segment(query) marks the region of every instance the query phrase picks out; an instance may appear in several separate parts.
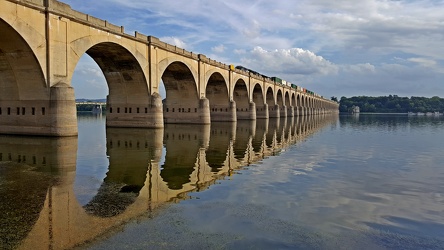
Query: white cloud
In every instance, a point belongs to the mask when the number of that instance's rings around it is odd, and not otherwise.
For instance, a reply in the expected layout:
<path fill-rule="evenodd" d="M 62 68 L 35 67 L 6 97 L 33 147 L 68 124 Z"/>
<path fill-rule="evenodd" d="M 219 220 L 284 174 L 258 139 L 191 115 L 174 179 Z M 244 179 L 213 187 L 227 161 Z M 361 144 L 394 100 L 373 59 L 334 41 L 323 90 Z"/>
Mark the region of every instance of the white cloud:
<path fill-rule="evenodd" d="M 100 68 L 96 65 L 94 68 L 91 66 L 86 68 L 85 66 L 82 66 L 80 70 L 79 68 L 80 73 L 84 75 L 89 75 L 91 76 L 103 78 L 104 76 L 104 75 Z"/>
<path fill-rule="evenodd" d="M 223 44 L 221 44 L 217 46 L 211 48 L 212 51 L 218 53 L 223 53 L 225 50 L 225 48 Z"/>
<path fill-rule="evenodd" d="M 247 51 L 243 49 L 235 49 L 233 52 L 236 54 L 240 55 L 248 53 L 247 52 Z"/>
<path fill-rule="evenodd" d="M 252 68 L 260 69 L 267 72 L 274 73 L 280 72 L 284 74 L 297 75 L 313 75 L 320 74 L 322 75 L 335 74 L 339 68 L 337 66 L 321 57 L 314 54 L 313 52 L 299 48 L 285 49 L 270 51 L 268 51 L 260 47 L 256 47 L 243 58 L 241 60 L 247 67 Z"/>
<path fill-rule="evenodd" d="M 182 40 L 176 37 L 160 37 L 162 38 L 158 38 L 162 41 L 176 46 L 180 48 L 188 50 L 189 49 L 186 43 Z"/>
<path fill-rule="evenodd" d="M 437 62 L 434 60 L 429 59 L 425 58 L 409 58 L 408 61 L 413 62 L 425 67 L 432 67 L 436 66 Z"/>
<path fill-rule="evenodd" d="M 375 66 L 369 63 L 364 63 L 366 64 L 345 65 L 344 64 L 341 68 L 342 70 L 346 72 L 361 73 L 365 74 L 370 73 L 375 73 L 376 70 Z"/>

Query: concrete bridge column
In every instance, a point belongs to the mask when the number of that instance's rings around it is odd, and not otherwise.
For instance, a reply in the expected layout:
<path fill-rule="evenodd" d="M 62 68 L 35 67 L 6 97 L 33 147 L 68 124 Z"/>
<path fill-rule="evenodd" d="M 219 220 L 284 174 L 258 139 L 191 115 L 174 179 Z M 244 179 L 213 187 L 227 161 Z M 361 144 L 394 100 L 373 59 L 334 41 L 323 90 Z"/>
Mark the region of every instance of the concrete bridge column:
<path fill-rule="evenodd" d="M 269 108 L 269 118 L 280 118 L 280 109 L 279 105 L 273 105 L 275 106 L 271 107 L 271 111 Z"/>
<path fill-rule="evenodd" d="M 211 123 L 210 108 L 209 100 L 206 98 L 202 98 L 199 100 L 199 104 L 198 115 L 199 113 L 198 119 L 196 122 L 196 123 L 201 124 L 209 124 Z M 191 123 L 193 123 L 192 121 Z"/>
<path fill-rule="evenodd" d="M 261 107 L 257 107 L 256 110 L 256 118 L 259 119 L 268 119 L 269 117 L 268 103 L 267 105 L 266 103 Z"/>
<path fill-rule="evenodd" d="M 211 115 L 211 121 L 228 121 L 230 122 L 237 121 L 236 112 L 236 103 L 235 101 L 231 101 L 228 106 L 224 105 L 214 105 L 210 107 Z"/>
<path fill-rule="evenodd" d="M 248 108 L 241 108 L 237 107 L 236 110 L 237 120 L 255 120 L 256 118 L 256 106 L 254 102 L 250 102 L 248 105 Z"/>
<path fill-rule="evenodd" d="M 287 106 L 284 105 L 280 111 L 280 117 L 284 118 L 282 117 L 287 117 L 288 115 L 288 113 Z"/>
<path fill-rule="evenodd" d="M 106 126 L 109 127 L 114 127 L 153 128 L 163 128 L 164 124 L 163 119 L 163 114 L 162 97 L 157 93 L 155 93 L 149 97 L 149 103 L 144 103 L 144 101 L 136 102 L 124 102 L 126 103 L 113 102 L 109 96 L 107 97 L 108 115 L 107 113 Z"/>
<path fill-rule="evenodd" d="M 257 116 L 256 111 L 256 104 L 254 102 L 250 102 L 249 105 L 249 119 L 252 120 L 256 120 Z"/>
<path fill-rule="evenodd" d="M 293 106 L 290 106 L 287 111 L 287 115 L 290 117 L 294 117 L 295 115 L 295 111 Z"/>
<path fill-rule="evenodd" d="M 299 116 L 304 116 L 305 115 L 304 108 L 305 107 L 299 107 L 300 113 L 299 111 Z"/>
<path fill-rule="evenodd" d="M 170 104 L 168 99 L 163 103 L 164 107 L 163 108 L 165 112 L 163 113 L 164 117 L 164 123 L 167 124 L 211 124 L 211 117 L 209 99 L 205 98 L 198 99 L 196 104 L 192 102 L 189 106 L 183 103 L 178 103 L 170 100 Z"/>
<path fill-rule="evenodd" d="M 55 136 L 70 136 L 78 134 L 77 121 L 76 107 L 75 100 L 74 89 L 65 83 L 59 83 L 50 88 L 50 101 L 49 112 L 51 124 L 50 132 L 46 135 Z"/>

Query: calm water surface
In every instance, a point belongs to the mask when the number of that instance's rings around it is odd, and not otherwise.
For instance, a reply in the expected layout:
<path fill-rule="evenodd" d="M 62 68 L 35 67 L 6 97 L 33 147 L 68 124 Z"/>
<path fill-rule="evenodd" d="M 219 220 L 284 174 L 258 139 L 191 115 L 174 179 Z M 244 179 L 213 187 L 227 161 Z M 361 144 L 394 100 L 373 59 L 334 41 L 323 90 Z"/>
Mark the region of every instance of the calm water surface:
<path fill-rule="evenodd" d="M 72 138 L 53 138 L 0 136 L 0 223 L 0 249 L 62 249 L 66 248 L 93 249 L 444 249 L 444 118 L 391 115 L 370 115 L 311 118 L 230 123 L 217 123 L 210 126 L 170 125 L 160 130 L 126 129 L 105 129 L 105 117 L 81 115 L 79 119 L 79 136 Z"/>

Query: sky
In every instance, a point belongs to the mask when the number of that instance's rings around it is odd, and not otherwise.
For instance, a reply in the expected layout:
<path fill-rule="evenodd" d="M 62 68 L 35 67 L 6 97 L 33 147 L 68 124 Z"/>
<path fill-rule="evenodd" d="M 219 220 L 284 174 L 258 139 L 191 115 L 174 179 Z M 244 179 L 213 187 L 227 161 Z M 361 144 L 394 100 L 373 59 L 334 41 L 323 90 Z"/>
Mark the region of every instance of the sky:
<path fill-rule="evenodd" d="M 62 0 L 74 9 L 108 21 L 119 26 L 124 25 L 126 33 L 132 34 L 136 31 L 157 37 L 163 41 L 227 64 L 241 65 L 269 76 L 276 76 L 313 91 L 325 97 L 380 96 L 394 95 L 403 96 L 444 97 L 444 0 L 362 0 L 358 1 L 344 0 L 223 0 L 189 0 L 185 1 L 171 0 L 100 0 L 94 1 Z M 102 72 L 88 55 L 83 55 L 77 67 L 72 81 L 77 98 L 104 98 L 109 91 Z"/>

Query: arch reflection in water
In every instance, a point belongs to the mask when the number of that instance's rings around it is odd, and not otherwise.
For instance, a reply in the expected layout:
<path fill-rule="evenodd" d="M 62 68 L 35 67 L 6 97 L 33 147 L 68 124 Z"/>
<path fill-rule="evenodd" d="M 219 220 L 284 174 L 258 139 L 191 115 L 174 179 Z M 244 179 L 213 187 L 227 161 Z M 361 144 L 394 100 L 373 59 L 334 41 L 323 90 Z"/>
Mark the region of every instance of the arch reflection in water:
<path fill-rule="evenodd" d="M 211 124 L 210 141 L 209 146 L 206 152 L 206 160 L 210 168 L 212 173 L 217 173 L 223 171 L 231 172 L 230 170 L 226 170 L 225 167 L 229 167 L 231 163 L 227 159 L 231 152 L 228 150 L 233 143 L 234 139 L 236 135 L 236 122 L 214 122 Z"/>
<path fill-rule="evenodd" d="M 117 228 L 126 222 L 141 216 L 151 215 L 153 210 L 168 202 L 186 199 L 189 192 L 204 189 L 246 165 L 255 163 L 278 152 L 310 135 L 331 122 L 327 117 L 317 116 L 311 119 L 293 119 L 245 121 L 226 123 L 213 123 L 209 125 L 168 125 L 163 129 L 132 129 L 108 128 L 106 132 L 109 163 L 108 171 L 96 195 L 84 205 L 78 202 L 74 189 L 77 146 L 77 138 L 54 138 L 0 137 L 0 192 L 2 196 L 0 207 L 3 212 L 0 218 L 1 248 L 20 248 L 27 249 L 37 245 L 55 249 L 65 249 L 83 244 Z M 272 137 L 270 146 L 265 142 Z"/>
<path fill-rule="evenodd" d="M 197 183 L 199 178 L 198 174 L 193 174 L 196 169 L 199 173 L 205 151 L 209 144 L 210 125 L 208 125 L 171 124 L 165 126 L 165 131 L 164 142 L 166 149 L 166 155 L 164 164 L 161 167 L 160 175 L 167 184 L 168 188 L 174 190 L 180 190 L 187 187 L 192 183 Z"/>
<path fill-rule="evenodd" d="M 162 147 L 162 138 L 163 130 L 130 129 L 116 128 L 109 128 L 106 130 L 107 144 L 107 153 L 110 162 L 107 174 L 96 196 L 87 204 L 84 207 L 87 212 L 102 217 L 110 217 L 121 213 L 130 205 L 134 203 L 146 181 L 148 171 L 152 161 L 159 161 Z"/>

